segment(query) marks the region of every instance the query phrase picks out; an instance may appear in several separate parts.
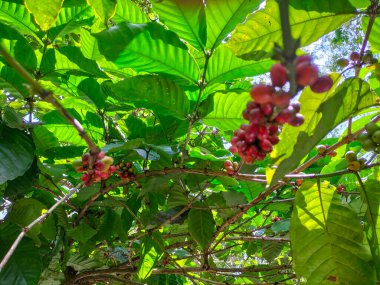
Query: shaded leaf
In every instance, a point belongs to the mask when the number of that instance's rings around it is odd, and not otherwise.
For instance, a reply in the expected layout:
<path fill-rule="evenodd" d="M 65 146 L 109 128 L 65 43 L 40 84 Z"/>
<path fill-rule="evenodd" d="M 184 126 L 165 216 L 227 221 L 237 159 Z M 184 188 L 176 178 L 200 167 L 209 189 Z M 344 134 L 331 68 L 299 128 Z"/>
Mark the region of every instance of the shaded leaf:
<path fill-rule="evenodd" d="M 17 129 L 12 129 L 0 124 L 0 185 L 9 180 L 12 180 L 19 176 L 23 175 L 30 167 L 34 158 L 35 147 L 30 137 L 21 131 Z"/>
<path fill-rule="evenodd" d="M 190 234 L 193 238 L 203 249 L 207 246 L 211 239 L 215 231 L 215 222 L 211 210 L 205 209 L 190 209 L 188 216 L 188 229 Z M 204 206 L 206 205 L 198 204 L 198 206 Z"/>
<path fill-rule="evenodd" d="M 34 245 L 33 241 L 27 237 L 22 239 L 5 267 L 0 274 L 0 284 L 9 285 L 7 284 L 18 285 L 37 285 L 39 281 L 43 268 L 43 263 L 41 259 L 39 250 Z M 21 231 L 21 229 L 10 223 L 0 224 L 0 255 L 4 256 L 18 235 Z"/>

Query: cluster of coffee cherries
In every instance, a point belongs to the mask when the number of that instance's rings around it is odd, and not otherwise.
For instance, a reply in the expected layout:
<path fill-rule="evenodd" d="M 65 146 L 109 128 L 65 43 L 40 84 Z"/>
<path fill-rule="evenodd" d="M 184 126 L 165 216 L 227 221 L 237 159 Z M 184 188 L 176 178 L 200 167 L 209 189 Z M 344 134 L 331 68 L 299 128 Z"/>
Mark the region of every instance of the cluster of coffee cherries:
<path fill-rule="evenodd" d="M 304 121 L 304 117 L 299 112 L 301 107 L 299 102 L 291 102 L 292 97 L 289 91 L 284 90 L 289 79 L 287 69 L 283 64 L 277 63 L 272 66 L 270 70 L 271 85 L 258 84 L 253 87 L 250 93 L 253 101 L 248 103 L 246 109 L 243 113 L 244 118 L 250 123 L 241 125 L 240 129 L 236 130 L 231 140 L 231 146 L 230 151 L 239 155 L 246 163 L 250 163 L 256 160 L 263 160 L 273 149 L 273 145 L 276 145 L 279 141 L 278 135 L 280 126 L 286 123 L 296 127 L 302 125 Z M 301 90 L 306 86 L 310 86 L 313 92 L 320 93 L 328 91 L 332 87 L 333 83 L 331 78 L 327 76 L 319 76 L 318 71 L 318 67 L 312 63 L 312 58 L 307 55 L 301 55 L 295 61 L 295 68 L 297 88 L 297 92 Z"/>
<path fill-rule="evenodd" d="M 365 128 L 366 132 L 361 134 L 357 137 L 358 141 L 360 141 L 364 150 L 369 151 L 375 151 L 380 154 L 380 129 L 378 125 L 375 123 L 371 122 L 367 124 L 366 123 Z"/>
<path fill-rule="evenodd" d="M 121 179 L 125 180 L 130 181 L 134 180 L 135 176 L 135 172 L 133 166 L 134 165 L 130 162 L 121 162 L 115 166 L 118 171 L 118 175 L 120 178 Z"/>
<path fill-rule="evenodd" d="M 375 59 L 371 50 L 366 50 L 363 55 L 362 60 L 360 60 L 360 53 L 355 51 L 351 53 L 349 59 L 343 58 L 342 58 L 337 61 L 337 65 L 342 68 L 346 67 L 351 64 L 353 66 L 360 66 L 362 63 L 367 64 L 374 64 L 378 62 L 378 60 L 376 57 Z"/>
<path fill-rule="evenodd" d="M 345 153 L 345 158 L 347 162 L 347 168 L 352 171 L 359 171 L 366 163 L 367 162 L 365 158 L 361 157 L 363 158 L 358 159 L 357 154 L 353 151 L 349 151 Z"/>
<path fill-rule="evenodd" d="M 226 160 L 224 163 L 224 168 L 225 168 L 228 175 L 234 175 L 234 174 L 238 169 L 239 167 L 237 162 L 233 162 L 229 160 Z"/>
<path fill-rule="evenodd" d="M 86 172 L 82 174 L 82 182 L 87 186 L 91 186 L 95 182 L 99 182 L 102 180 L 107 180 L 112 173 L 116 171 L 116 167 L 113 163 L 113 158 L 106 156 L 104 152 L 99 152 L 96 156 L 93 166 L 93 169 L 90 169 L 90 162 L 91 154 L 87 153 L 83 155 L 81 160 L 77 160 L 73 162 L 73 166 L 77 172 Z"/>

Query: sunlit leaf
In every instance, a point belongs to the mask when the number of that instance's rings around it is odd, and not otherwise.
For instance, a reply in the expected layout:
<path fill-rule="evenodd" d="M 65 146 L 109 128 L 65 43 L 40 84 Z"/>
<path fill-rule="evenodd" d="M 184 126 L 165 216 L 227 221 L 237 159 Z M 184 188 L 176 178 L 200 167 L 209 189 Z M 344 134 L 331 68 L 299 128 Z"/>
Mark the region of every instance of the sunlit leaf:
<path fill-rule="evenodd" d="M 303 277 L 307 279 L 307 284 L 328 284 L 327 281 L 335 280 L 341 284 L 350 284 L 357 283 L 374 284 L 375 274 L 371 256 L 368 247 L 364 242 L 364 235 L 360 225 L 360 221 L 355 212 L 340 203 L 340 199 L 334 195 L 334 188 L 327 182 L 322 183 L 319 188 L 316 182 L 308 181 L 297 191 L 295 204 L 291 224 L 290 234 L 294 259 L 295 270 L 299 277 Z"/>

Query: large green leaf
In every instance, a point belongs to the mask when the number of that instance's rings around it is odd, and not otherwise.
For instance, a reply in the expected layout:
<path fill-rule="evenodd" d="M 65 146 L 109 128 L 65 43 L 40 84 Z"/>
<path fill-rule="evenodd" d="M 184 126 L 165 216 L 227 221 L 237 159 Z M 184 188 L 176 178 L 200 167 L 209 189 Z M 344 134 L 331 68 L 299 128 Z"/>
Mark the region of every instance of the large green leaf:
<path fill-rule="evenodd" d="M 53 72 L 68 73 L 77 73 L 86 75 L 90 74 L 99 77 L 107 77 L 100 69 L 97 63 L 93 60 L 84 57 L 80 49 L 80 48 L 72 46 L 65 46 L 58 49 L 48 49 L 45 54 L 41 63 L 41 67 L 40 69 L 44 76 L 45 75 Z"/>
<path fill-rule="evenodd" d="M 130 103 L 132 103 L 137 107 L 143 107 L 151 109 L 158 114 L 173 116 L 180 119 L 185 119 L 189 111 L 190 105 L 187 97 L 183 90 L 170 80 L 156 75 L 142 75 L 128 78 L 116 84 L 111 86 L 111 88 L 115 95 L 116 99 Z"/>
<path fill-rule="evenodd" d="M 270 67 L 273 63 L 273 60 L 267 59 L 260 61 L 247 61 L 240 59 L 233 55 L 230 49 L 226 48 L 223 44 L 223 46 L 218 47 L 210 59 L 207 69 L 206 76 L 206 80 L 210 86 L 211 84 L 228 81 L 240 78 L 249 77 L 261 74 L 268 72 Z"/>
<path fill-rule="evenodd" d="M 377 277 L 380 281 L 380 211 L 380 182 L 376 180 L 371 179 L 366 181 L 365 186 L 362 193 L 362 200 L 366 202 L 367 206 L 365 225 L 366 232 L 368 241 L 374 258 Z"/>
<path fill-rule="evenodd" d="M 24 67 L 33 72 L 36 68 L 37 64 L 37 59 L 34 51 L 32 47 L 26 39 L 14 29 L 5 25 L 0 22 L 0 41 L 3 47 L 8 51 L 10 55 L 17 59 Z"/>
<path fill-rule="evenodd" d="M 43 263 L 41 259 L 39 250 L 34 245 L 33 241 L 26 237 L 24 237 L 18 246 L 5 267 L 0 274 L 0 284 L 5 285 L 11 284 L 14 285 L 36 285 L 38 284 L 43 267 Z M 14 241 L 21 230 L 20 228 L 10 223 L 0 224 L 0 256 L 3 257 Z"/>
<path fill-rule="evenodd" d="M 25 5 L 29 11 L 33 14 L 35 22 L 39 25 L 42 30 L 45 31 L 49 29 L 53 24 L 56 20 L 58 16 L 64 0 L 41 0 L 37 1 L 31 0 L 25 0 Z"/>
<path fill-rule="evenodd" d="M 375 52 L 380 52 L 380 18 L 378 17 L 376 17 L 370 32 L 369 41 L 371 45 L 371 48 L 374 49 Z M 369 21 L 369 17 L 365 16 L 362 19 L 362 26 L 364 33 L 367 30 Z"/>
<path fill-rule="evenodd" d="M 348 0 L 336 1 L 323 0 L 319 1 L 307 0 L 291 0 L 289 9 L 291 30 L 293 37 L 301 39 L 301 46 L 307 45 L 315 41 L 324 35 L 336 29 L 341 25 L 355 16 L 355 8 L 350 4 Z M 233 51 L 235 55 L 248 59 L 261 57 L 271 52 L 275 43 L 282 45 L 282 34 L 279 8 L 276 0 L 269 0 L 266 5 L 265 9 L 257 11 L 249 17 L 246 22 L 237 26 L 228 45 Z"/>
<path fill-rule="evenodd" d="M 243 22 L 247 15 L 256 9 L 260 4 L 263 0 L 236 0 L 232 1 L 228 0 L 207 0 L 206 5 L 207 33 L 207 48 L 211 48 L 213 50 L 222 42 L 235 27 L 237 23 Z"/>
<path fill-rule="evenodd" d="M 375 284 L 375 273 L 370 252 L 368 246 L 364 242 L 364 236 L 359 219 L 354 211 L 342 204 L 338 195 L 334 195 L 334 189 L 327 181 L 319 185 L 311 181 L 307 181 L 297 190 L 295 203 L 291 223 L 290 233 L 295 271 L 299 277 L 305 277 L 308 285 L 333 284 Z"/>
<path fill-rule="evenodd" d="M 93 11 L 90 6 L 89 7 L 85 1 L 82 5 L 78 5 L 67 7 L 63 7 L 60 12 L 57 20 L 54 24 L 53 27 L 48 30 L 48 36 L 51 41 L 55 41 L 59 37 L 61 37 L 79 29 L 84 26 L 92 24 L 94 17 Z"/>
<path fill-rule="evenodd" d="M 153 239 L 149 238 L 145 238 L 142 242 L 141 249 L 142 253 L 141 254 L 142 257 L 140 263 L 139 269 L 137 273 L 139 280 L 143 281 L 149 277 L 158 261 L 162 258 L 163 254 L 162 250 L 161 249 Z"/>
<path fill-rule="evenodd" d="M 188 216 L 188 229 L 190 234 L 193 238 L 203 249 L 207 246 L 211 239 L 215 231 L 215 222 L 211 210 L 205 209 L 190 209 Z M 198 204 L 204 207 L 204 204 Z"/>
<path fill-rule="evenodd" d="M 242 118 L 242 114 L 245 108 L 247 103 L 251 100 L 251 98 L 248 92 L 239 93 L 231 91 L 227 93 L 218 92 L 211 96 L 205 101 L 204 100 L 204 105 L 209 105 L 208 107 L 211 111 L 203 120 L 206 125 L 214 126 L 219 128 L 221 130 L 235 130 L 239 128 L 242 123 L 248 122 Z"/>
<path fill-rule="evenodd" d="M 272 155 L 275 159 L 278 166 L 272 180 L 272 184 L 280 179 L 288 172 L 295 168 L 304 156 L 308 154 L 313 147 L 335 127 L 342 122 L 359 111 L 374 104 L 376 100 L 376 95 L 371 92 L 368 83 L 365 82 L 358 78 L 350 78 L 346 80 L 335 89 L 331 89 L 329 92 L 321 94 L 314 93 L 308 88 L 304 89 L 300 97 L 301 111 L 305 118 L 304 124 L 299 127 L 294 127 L 287 125 L 283 128 L 280 138 L 280 143 L 276 146 Z"/>
<path fill-rule="evenodd" d="M 17 98 L 22 98 L 27 97 L 29 96 L 29 92 L 25 85 L 26 83 L 24 79 L 12 68 L 4 65 L 1 69 L 0 74 L 0 89 L 6 91 L 4 92 L 9 92 L 9 94 Z"/>
<path fill-rule="evenodd" d="M 23 132 L 17 129 L 12 129 L 0 124 L 0 185 L 9 180 L 12 180 L 19 176 L 23 175 L 30 167 L 34 158 L 35 148 L 33 142 L 30 137 Z"/>
<path fill-rule="evenodd" d="M 27 10 L 24 5 L 11 1 L 0 1 L 0 22 L 8 25 L 13 27 L 22 34 L 26 34 L 31 35 L 42 45 L 42 41 L 40 39 L 37 35 L 38 27 L 34 23 L 30 14 Z"/>
<path fill-rule="evenodd" d="M 137 25 L 135 24 L 124 23 L 94 35 L 98 38 L 100 52 L 109 60 L 113 61 L 118 67 L 131 67 L 138 71 L 150 72 L 167 74 L 176 77 L 180 77 L 195 84 L 198 80 L 199 74 L 199 69 L 194 59 L 188 52 L 186 47 L 174 33 L 166 30 L 158 24 L 153 23 Z"/>
<path fill-rule="evenodd" d="M 190 44 L 199 50 L 203 49 L 206 43 L 207 38 L 206 33 L 206 21 L 203 1 L 201 0 L 186 1 L 180 0 L 167 0 L 163 1 L 159 0 L 152 1 L 153 8 L 159 15 L 160 20 L 173 31 Z"/>
<path fill-rule="evenodd" d="M 24 227 L 28 225 L 37 218 L 43 214 L 47 209 L 46 205 L 35 199 L 31 198 L 23 198 L 16 201 L 12 207 L 7 218 L 12 222 L 22 227 Z M 43 225 L 41 223 L 37 224 L 27 232 L 27 235 L 33 239 L 37 245 L 41 243 L 38 236 L 42 230 L 42 226 L 47 224 L 52 224 L 53 230 L 55 230 L 55 224 L 53 216 L 49 216 Z"/>
<path fill-rule="evenodd" d="M 130 0 L 121 0 L 123 1 L 118 1 L 115 14 L 111 21 L 113 21 L 117 22 L 115 23 L 127 22 L 139 24 L 141 24 L 149 22 L 149 18 L 147 16 L 135 3 Z"/>
<path fill-rule="evenodd" d="M 117 0 L 87 0 L 94 10 L 96 15 L 97 15 L 105 25 L 108 21 L 115 13 L 117 2 Z"/>

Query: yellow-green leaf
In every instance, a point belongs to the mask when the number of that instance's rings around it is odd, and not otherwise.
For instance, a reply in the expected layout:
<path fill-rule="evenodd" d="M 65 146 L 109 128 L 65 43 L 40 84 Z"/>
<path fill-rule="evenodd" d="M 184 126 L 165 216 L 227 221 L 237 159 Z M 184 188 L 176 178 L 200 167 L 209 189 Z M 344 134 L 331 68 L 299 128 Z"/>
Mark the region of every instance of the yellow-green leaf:
<path fill-rule="evenodd" d="M 44 31 L 46 31 L 53 25 L 57 18 L 61 9 L 64 0 L 41 0 L 37 1 L 33 0 L 25 0 L 25 5 L 29 11 L 29 12 L 33 14 L 35 21 L 40 27 Z"/>
<path fill-rule="evenodd" d="M 112 18 L 115 13 L 116 9 L 117 0 L 87 0 L 88 4 L 91 5 L 95 13 L 101 20 L 105 25 L 109 19 Z"/>

